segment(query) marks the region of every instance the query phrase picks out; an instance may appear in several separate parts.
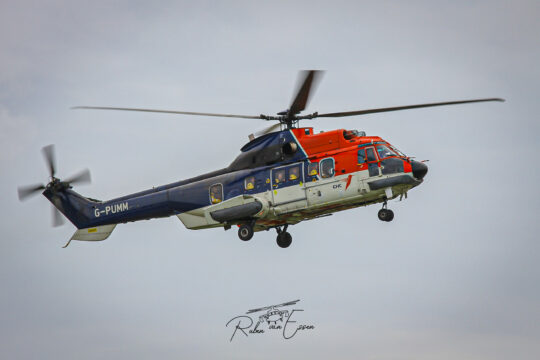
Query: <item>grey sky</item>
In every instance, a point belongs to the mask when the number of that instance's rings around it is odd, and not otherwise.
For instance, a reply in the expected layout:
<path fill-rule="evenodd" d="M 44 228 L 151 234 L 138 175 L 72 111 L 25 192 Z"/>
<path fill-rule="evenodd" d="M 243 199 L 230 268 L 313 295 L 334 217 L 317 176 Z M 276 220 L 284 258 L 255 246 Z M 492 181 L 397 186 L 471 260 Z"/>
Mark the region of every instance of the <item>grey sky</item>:
<path fill-rule="evenodd" d="M 533 161 L 539 150 L 538 95 L 540 88 L 539 3 L 535 1 L 401 1 L 212 2 L 149 2 L 3 1 L 0 6 L 0 109 L 1 222 L 0 263 L 0 357 L 28 359 L 266 358 L 423 359 L 527 359 L 540 357 L 540 274 L 538 263 L 539 172 Z M 479 97 L 505 97 L 507 102 L 407 111 L 335 120 L 324 119 L 302 123 L 319 129 L 356 128 L 381 136 L 411 156 L 430 160 L 427 180 L 403 201 L 389 204 L 397 216 L 392 223 L 381 223 L 376 216 L 378 206 L 356 209 L 292 227 L 293 243 L 287 251 L 276 247 L 274 232 L 257 233 L 251 241 L 243 244 L 232 230 L 187 231 L 176 217 L 118 226 L 107 242 L 74 244 L 60 249 L 75 230 L 71 223 L 60 228 L 50 228 L 50 203 L 41 196 L 19 204 L 16 186 L 46 181 L 47 172 L 39 149 L 46 144 L 56 144 L 60 178 L 87 167 L 92 171 L 93 185 L 75 188 L 84 195 L 106 199 L 182 179 L 228 165 L 252 132 L 269 125 L 262 121 L 181 116 L 69 110 L 74 105 L 127 106 L 246 114 L 275 113 L 288 107 L 298 69 L 327 69 L 307 111 L 328 112 Z M 249 309 L 300 298 L 301 320 L 317 327 L 288 341 L 271 334 L 228 341 L 231 332 L 224 323 Z"/>

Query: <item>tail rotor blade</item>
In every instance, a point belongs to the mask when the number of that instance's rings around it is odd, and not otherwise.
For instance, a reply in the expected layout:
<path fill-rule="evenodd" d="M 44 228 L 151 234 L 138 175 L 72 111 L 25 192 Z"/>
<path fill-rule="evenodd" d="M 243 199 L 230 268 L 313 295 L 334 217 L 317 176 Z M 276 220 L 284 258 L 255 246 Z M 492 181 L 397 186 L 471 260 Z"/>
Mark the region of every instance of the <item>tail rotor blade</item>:
<path fill-rule="evenodd" d="M 18 197 L 20 201 L 23 201 L 32 196 L 45 189 L 45 186 L 41 184 L 36 184 L 38 185 L 32 185 L 19 187 L 18 190 Z"/>
<path fill-rule="evenodd" d="M 63 225 L 65 221 L 63 216 L 61 212 L 55 207 L 53 205 L 52 210 L 52 225 L 53 227 L 57 227 Z"/>
<path fill-rule="evenodd" d="M 65 182 L 72 184 L 78 183 L 79 184 L 88 184 L 91 182 L 91 178 L 90 171 L 86 169 L 82 171 L 65 180 Z"/>
<path fill-rule="evenodd" d="M 44 155 L 49 171 L 51 177 L 54 177 L 55 173 L 55 167 L 56 169 L 55 163 L 56 163 L 55 159 L 55 155 L 54 146 L 53 144 L 41 148 Z"/>
<path fill-rule="evenodd" d="M 54 145 L 51 144 L 42 148 L 42 152 L 49 170 L 50 176 L 50 182 L 46 185 L 40 184 L 18 187 L 18 196 L 21 201 L 43 190 L 49 191 L 47 198 L 53 203 L 52 209 L 52 226 L 56 227 L 64 224 L 65 220 L 64 216 L 62 212 L 64 208 L 62 200 L 66 190 L 70 188 L 70 183 L 89 183 L 91 180 L 90 171 L 86 169 L 78 173 L 63 181 L 55 177 L 56 169 L 56 163 Z"/>

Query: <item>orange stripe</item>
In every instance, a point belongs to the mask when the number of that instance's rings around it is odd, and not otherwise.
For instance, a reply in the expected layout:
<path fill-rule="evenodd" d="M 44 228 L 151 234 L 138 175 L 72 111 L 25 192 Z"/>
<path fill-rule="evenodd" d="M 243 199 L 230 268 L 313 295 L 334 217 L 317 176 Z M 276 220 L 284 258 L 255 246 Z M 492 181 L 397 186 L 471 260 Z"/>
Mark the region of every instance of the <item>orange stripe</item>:
<path fill-rule="evenodd" d="M 349 175 L 347 180 L 346 189 L 347 191 L 347 187 L 348 188 L 350 184 L 352 179 L 352 175 Z"/>

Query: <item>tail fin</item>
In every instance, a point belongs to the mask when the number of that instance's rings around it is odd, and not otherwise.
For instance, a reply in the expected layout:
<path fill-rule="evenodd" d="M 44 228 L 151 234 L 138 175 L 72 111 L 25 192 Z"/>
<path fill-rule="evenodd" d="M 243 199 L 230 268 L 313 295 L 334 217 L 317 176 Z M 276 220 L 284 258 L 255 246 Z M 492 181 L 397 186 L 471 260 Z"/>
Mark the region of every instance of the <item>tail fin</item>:
<path fill-rule="evenodd" d="M 106 225 L 104 224 L 96 224 L 93 208 L 101 202 L 91 200 L 69 189 L 61 191 L 51 191 L 50 189 L 46 189 L 43 194 L 55 207 L 79 229 L 82 229 L 98 225 Z"/>
<path fill-rule="evenodd" d="M 67 247 L 72 240 L 89 241 L 101 241 L 107 239 L 117 225 L 114 223 L 108 223 L 96 220 L 95 211 L 96 207 L 102 202 L 87 198 L 69 189 L 62 191 L 57 191 L 53 192 L 48 188 L 42 193 L 59 211 L 75 225 L 78 229 L 64 247 Z"/>

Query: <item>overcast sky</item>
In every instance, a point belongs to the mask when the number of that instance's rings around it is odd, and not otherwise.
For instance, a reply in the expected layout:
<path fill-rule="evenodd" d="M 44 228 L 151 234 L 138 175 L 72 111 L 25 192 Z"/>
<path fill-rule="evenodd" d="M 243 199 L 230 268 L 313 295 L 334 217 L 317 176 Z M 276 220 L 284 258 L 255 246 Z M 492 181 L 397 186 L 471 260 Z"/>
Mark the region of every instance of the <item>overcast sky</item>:
<path fill-rule="evenodd" d="M 538 1 L 273 1 L 269 2 L 113 1 L 107 2 L 3 0 L 0 4 L 0 229 L 0 358 L 11 359 L 285 358 L 400 359 L 530 359 L 540 357 L 539 187 L 538 153 L 540 70 L 539 22 L 540 8 Z M 256 120 L 71 110 L 74 105 L 126 106 L 246 114 L 271 114 L 287 109 L 300 69 L 327 70 L 307 111 L 329 112 L 481 97 L 504 97 L 507 102 L 424 109 L 341 119 L 322 119 L 302 123 L 318 130 L 357 129 L 382 137 L 407 154 L 430 162 L 425 182 L 410 192 L 407 201 L 389 203 L 396 216 L 391 224 L 377 220 L 378 205 L 351 210 L 289 228 L 294 240 L 289 249 L 277 248 L 274 231 L 258 233 L 246 244 L 232 230 L 188 231 L 176 217 L 118 226 L 109 239 L 98 243 L 73 242 L 68 249 L 61 248 L 76 229 L 70 224 L 52 229 L 50 203 L 40 196 L 19 204 L 16 187 L 48 180 L 40 148 L 56 143 L 59 177 L 66 177 L 86 167 L 92 170 L 93 184 L 74 189 L 92 198 L 109 199 L 227 166 L 235 157 L 249 134 L 269 124 Z M 315 325 L 315 329 L 286 340 L 274 333 L 230 339 L 229 319 L 250 309 L 300 298 L 298 322 Z"/>

